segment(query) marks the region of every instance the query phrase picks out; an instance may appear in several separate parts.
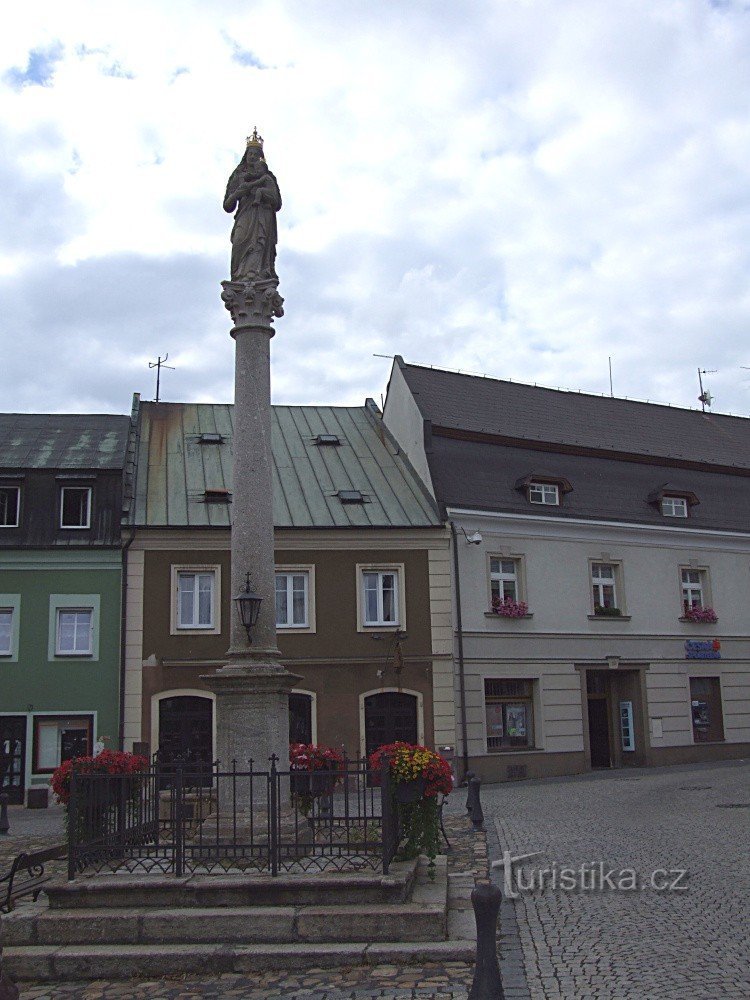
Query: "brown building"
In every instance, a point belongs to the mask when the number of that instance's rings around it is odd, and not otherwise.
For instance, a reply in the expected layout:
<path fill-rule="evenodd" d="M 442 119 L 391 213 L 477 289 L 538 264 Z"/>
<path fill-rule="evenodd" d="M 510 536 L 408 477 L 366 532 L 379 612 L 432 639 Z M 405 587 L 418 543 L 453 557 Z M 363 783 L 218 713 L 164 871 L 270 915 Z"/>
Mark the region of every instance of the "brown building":
<path fill-rule="evenodd" d="M 453 745 L 454 739 L 449 543 L 433 502 L 386 429 L 374 402 L 361 407 L 274 407 L 272 433 L 278 642 L 286 666 L 302 678 L 290 701 L 290 738 L 344 746 L 350 755 L 360 755 L 394 739 Z M 140 407 L 133 504 L 126 533 L 125 746 L 145 741 L 151 750 L 209 758 L 215 747 L 213 703 L 201 677 L 224 663 L 229 643 L 232 409 L 231 405 L 146 403 Z"/>

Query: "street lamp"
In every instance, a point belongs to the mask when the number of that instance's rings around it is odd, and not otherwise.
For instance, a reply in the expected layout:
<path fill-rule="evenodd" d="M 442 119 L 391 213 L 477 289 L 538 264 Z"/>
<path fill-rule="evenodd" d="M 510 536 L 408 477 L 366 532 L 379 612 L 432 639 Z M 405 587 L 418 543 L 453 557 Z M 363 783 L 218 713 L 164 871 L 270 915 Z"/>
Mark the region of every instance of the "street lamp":
<path fill-rule="evenodd" d="M 240 621 L 246 630 L 249 643 L 252 643 L 251 634 L 251 630 L 258 620 L 261 605 L 263 599 L 260 595 L 252 591 L 250 581 L 249 571 L 246 575 L 246 580 L 244 589 L 237 594 L 234 599 Z"/>

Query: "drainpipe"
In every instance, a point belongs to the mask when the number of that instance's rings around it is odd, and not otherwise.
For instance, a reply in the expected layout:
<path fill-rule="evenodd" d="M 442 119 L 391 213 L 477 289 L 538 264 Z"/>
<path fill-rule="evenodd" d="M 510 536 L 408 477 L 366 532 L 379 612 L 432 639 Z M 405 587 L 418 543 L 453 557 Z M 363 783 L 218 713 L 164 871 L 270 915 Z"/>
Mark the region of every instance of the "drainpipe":
<path fill-rule="evenodd" d="M 467 734 L 465 677 L 464 662 L 460 580 L 456 524 L 450 519 L 454 565 L 458 650 L 460 705 L 460 716 L 462 740 L 463 782 L 469 769 Z"/>
<path fill-rule="evenodd" d="M 128 550 L 135 538 L 135 529 L 131 529 L 130 536 L 122 550 L 122 578 L 121 625 L 120 658 L 119 713 L 118 736 L 118 746 L 119 750 L 124 750 L 124 710 L 125 688 L 125 651 L 127 608 L 127 594 Z"/>

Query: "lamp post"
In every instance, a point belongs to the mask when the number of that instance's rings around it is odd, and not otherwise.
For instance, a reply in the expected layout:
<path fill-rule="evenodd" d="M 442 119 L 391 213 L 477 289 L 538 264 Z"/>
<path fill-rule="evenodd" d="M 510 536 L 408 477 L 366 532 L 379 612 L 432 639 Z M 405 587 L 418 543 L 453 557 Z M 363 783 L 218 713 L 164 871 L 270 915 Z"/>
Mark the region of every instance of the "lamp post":
<path fill-rule="evenodd" d="M 230 333 L 235 341 L 235 394 L 233 416 L 233 468 L 231 546 L 231 588 L 234 596 L 227 664 L 202 679 L 215 695 L 217 756 L 223 769 L 246 769 L 251 758 L 263 769 L 275 754 L 283 771 L 288 763 L 288 695 L 300 678 L 283 668 L 276 642 L 272 471 L 270 379 L 270 341 L 274 334 L 273 319 L 283 315 L 283 300 L 279 294 L 276 270 L 276 214 L 282 203 L 276 179 L 269 170 L 263 154 L 263 140 L 254 129 L 241 160 L 230 177 L 224 201 L 224 210 L 236 213 L 232 233 L 231 280 L 222 282 L 222 299 L 234 322 Z M 249 785 L 245 783 L 235 805 L 237 812 L 250 809 Z M 288 804 L 288 783 L 281 782 L 282 809 Z M 250 574 L 257 591 L 250 589 Z"/>

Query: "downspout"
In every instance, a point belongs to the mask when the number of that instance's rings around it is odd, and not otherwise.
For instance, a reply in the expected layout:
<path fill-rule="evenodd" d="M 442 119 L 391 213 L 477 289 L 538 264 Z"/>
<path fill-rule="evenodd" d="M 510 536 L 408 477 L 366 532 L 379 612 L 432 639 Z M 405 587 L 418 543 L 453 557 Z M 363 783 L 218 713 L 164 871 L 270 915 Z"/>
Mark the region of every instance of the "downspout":
<path fill-rule="evenodd" d="M 454 565 L 458 651 L 460 706 L 460 715 L 462 742 L 463 782 L 469 769 L 468 743 L 467 738 L 466 698 L 463 639 L 460 578 L 456 527 L 454 522 L 450 519 Z"/>
<path fill-rule="evenodd" d="M 118 741 L 118 749 L 124 750 L 124 727 L 125 723 L 124 716 L 125 682 L 126 671 L 125 666 L 125 652 L 127 609 L 128 569 L 128 550 L 135 538 L 135 529 L 133 528 L 127 541 L 122 550 L 122 583 L 120 659 L 119 708 Z"/>

